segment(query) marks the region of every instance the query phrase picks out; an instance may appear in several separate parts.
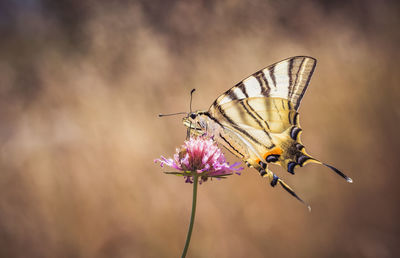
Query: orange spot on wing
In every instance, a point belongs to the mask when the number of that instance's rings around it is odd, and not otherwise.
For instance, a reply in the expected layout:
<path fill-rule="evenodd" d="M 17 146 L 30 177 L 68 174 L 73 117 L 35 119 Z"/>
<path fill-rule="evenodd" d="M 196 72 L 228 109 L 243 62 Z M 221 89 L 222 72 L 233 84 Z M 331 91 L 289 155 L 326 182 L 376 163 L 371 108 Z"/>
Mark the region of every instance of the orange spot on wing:
<path fill-rule="evenodd" d="M 265 159 L 270 155 L 281 155 L 282 153 L 282 149 L 280 147 L 276 147 L 274 148 L 269 151 L 265 153 L 264 152 L 263 158 Z"/>

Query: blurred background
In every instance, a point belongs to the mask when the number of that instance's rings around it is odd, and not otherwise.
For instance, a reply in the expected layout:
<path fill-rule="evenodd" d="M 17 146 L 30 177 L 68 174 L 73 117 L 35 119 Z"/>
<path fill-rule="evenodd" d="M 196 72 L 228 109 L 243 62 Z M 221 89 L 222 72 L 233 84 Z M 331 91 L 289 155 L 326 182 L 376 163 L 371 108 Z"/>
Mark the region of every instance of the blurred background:
<path fill-rule="evenodd" d="M 400 5 L 395 1 L 211 1 L 136 1 L 18 0 L 0 1 L 0 257 L 179 257 L 183 248 L 190 216 L 192 186 L 179 177 L 163 174 L 161 168 L 152 161 L 161 155 L 172 156 L 176 147 L 182 144 L 186 133 L 180 117 L 158 118 L 157 113 L 188 111 L 190 89 L 197 88 L 193 102 L 194 109 L 207 109 L 217 96 L 250 74 L 270 64 L 294 55 L 309 55 L 318 59 L 317 67 L 301 106 L 302 139 L 310 154 L 341 169 L 355 181 L 349 184 L 326 168 L 315 165 L 297 169 L 295 177 L 277 167 L 270 167 L 314 208 L 310 214 L 304 206 L 278 187 L 273 189 L 253 170 L 246 168 L 241 176 L 232 176 L 228 180 L 207 182 L 199 187 L 198 210 L 188 257 L 396 257 L 400 256 L 398 219 L 400 215 L 399 162 L 400 131 L 399 82 Z M 232 163 L 239 160 L 228 153 L 226 158 Z"/>

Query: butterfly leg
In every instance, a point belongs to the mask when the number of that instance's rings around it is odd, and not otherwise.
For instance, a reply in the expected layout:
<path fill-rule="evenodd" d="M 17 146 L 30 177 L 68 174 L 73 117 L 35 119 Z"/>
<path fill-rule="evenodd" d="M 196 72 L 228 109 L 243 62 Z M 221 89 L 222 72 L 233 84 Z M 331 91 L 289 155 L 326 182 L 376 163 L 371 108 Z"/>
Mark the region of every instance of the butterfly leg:
<path fill-rule="evenodd" d="M 289 186 L 274 173 L 270 170 L 268 168 L 266 163 L 260 161 L 259 164 L 260 165 L 257 169 L 262 177 L 264 177 L 268 178 L 269 181 L 271 186 L 274 187 L 279 183 L 285 190 L 298 200 L 307 206 L 309 210 L 311 209 L 309 205 L 304 202 L 294 191 L 290 186 Z"/>

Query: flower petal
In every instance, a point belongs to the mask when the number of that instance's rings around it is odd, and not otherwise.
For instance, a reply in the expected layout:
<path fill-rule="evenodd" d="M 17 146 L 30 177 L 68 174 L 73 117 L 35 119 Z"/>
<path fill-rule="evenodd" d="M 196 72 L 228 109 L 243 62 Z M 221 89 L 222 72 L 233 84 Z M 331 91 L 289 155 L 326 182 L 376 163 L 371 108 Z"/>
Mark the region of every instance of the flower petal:
<path fill-rule="evenodd" d="M 161 167 L 166 165 L 189 174 L 185 178 L 185 183 L 193 183 L 193 177 L 191 173 L 196 173 L 200 175 L 200 183 L 207 181 L 207 178 L 211 177 L 221 178 L 235 173 L 240 175 L 239 171 L 243 169 L 243 167 L 236 167 L 241 163 L 237 162 L 231 165 L 227 163 L 222 151 L 219 148 L 213 138 L 205 136 L 191 138 L 185 141 L 181 148 L 177 148 L 172 160 L 162 157 L 153 161 L 156 162 L 160 162 Z"/>

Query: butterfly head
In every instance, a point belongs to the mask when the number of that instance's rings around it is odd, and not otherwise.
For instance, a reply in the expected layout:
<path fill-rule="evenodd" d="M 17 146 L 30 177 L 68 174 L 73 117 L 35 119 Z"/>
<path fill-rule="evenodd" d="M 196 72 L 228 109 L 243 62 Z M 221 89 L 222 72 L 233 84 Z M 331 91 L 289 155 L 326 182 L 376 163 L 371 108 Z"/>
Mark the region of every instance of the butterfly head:
<path fill-rule="evenodd" d="M 200 135 L 205 134 L 208 128 L 208 117 L 206 116 L 206 112 L 202 111 L 195 111 L 197 112 L 192 112 L 187 115 L 187 116 L 183 118 L 183 123 L 191 132 L 191 134 Z"/>

